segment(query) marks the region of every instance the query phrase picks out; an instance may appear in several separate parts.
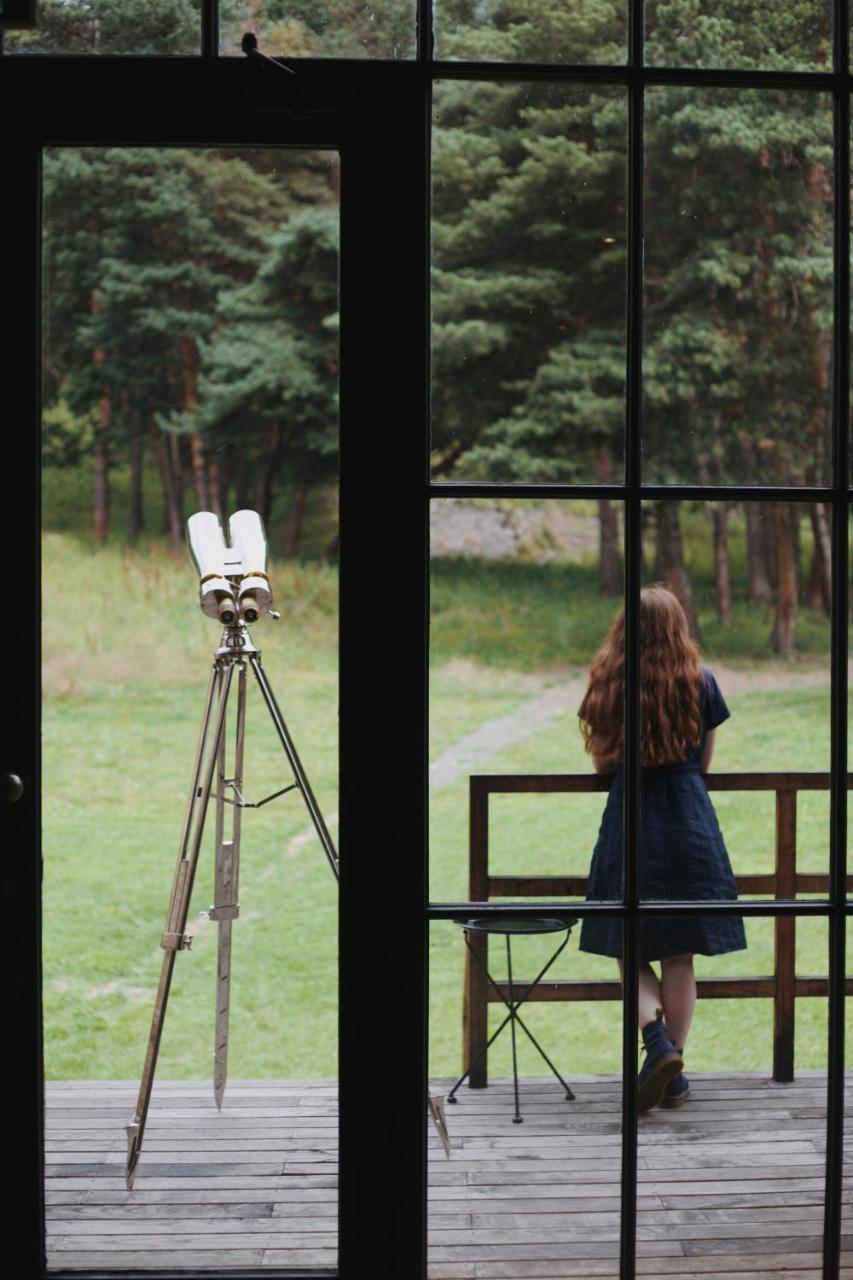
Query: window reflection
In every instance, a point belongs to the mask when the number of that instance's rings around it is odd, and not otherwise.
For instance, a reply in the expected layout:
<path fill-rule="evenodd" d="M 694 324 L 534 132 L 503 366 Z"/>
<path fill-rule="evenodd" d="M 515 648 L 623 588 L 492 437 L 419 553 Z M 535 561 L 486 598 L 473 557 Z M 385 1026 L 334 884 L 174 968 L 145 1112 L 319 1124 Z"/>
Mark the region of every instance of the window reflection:
<path fill-rule="evenodd" d="M 830 71 L 832 63 L 832 10 L 829 0 L 806 0 L 781 10 L 775 0 L 693 0 L 646 0 L 644 7 L 646 30 L 645 60 L 649 65 L 714 68 L 752 68 L 806 71 Z"/>
<path fill-rule="evenodd" d="M 4 33 L 4 52 L 19 54 L 51 53 L 56 54 L 104 55 L 128 54 L 141 55 L 199 55 L 201 39 L 201 0 L 110 0 L 39 0 L 37 7 L 37 25 L 32 29 Z"/>
<path fill-rule="evenodd" d="M 626 0 L 577 0 L 573 3 L 556 5 L 538 0 L 520 5 L 500 0 L 435 0 L 435 57 L 447 60 L 481 60 L 515 62 L 619 63 L 625 61 Z"/>
<path fill-rule="evenodd" d="M 269 56 L 391 59 L 414 58 L 416 50 L 416 0 L 328 0 L 220 0 L 220 54 L 241 56 L 240 39 L 246 31 L 254 32 L 262 51 Z"/>

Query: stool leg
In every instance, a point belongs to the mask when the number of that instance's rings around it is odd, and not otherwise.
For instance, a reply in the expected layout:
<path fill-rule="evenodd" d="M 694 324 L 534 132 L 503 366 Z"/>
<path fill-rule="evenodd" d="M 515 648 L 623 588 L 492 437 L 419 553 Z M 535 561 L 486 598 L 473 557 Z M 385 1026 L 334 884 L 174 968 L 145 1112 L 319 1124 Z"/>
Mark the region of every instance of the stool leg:
<path fill-rule="evenodd" d="M 508 980 L 510 1003 L 510 1013 L 512 1048 L 515 1112 L 513 1123 L 520 1124 L 523 1120 L 520 1114 L 516 1038 L 516 1032 L 515 1025 L 517 1016 L 512 973 L 510 935 L 506 934 Z"/>
<path fill-rule="evenodd" d="M 566 1100 L 575 1100 L 574 1093 L 524 1023 L 518 1011 L 529 998 L 535 988 L 563 951 L 569 940 L 571 930 L 568 929 L 562 943 L 542 968 L 530 984 L 521 999 L 514 1003 L 514 1020 L 517 1021 L 563 1087 L 566 1093 Z"/>
<path fill-rule="evenodd" d="M 559 1072 L 541 1046 L 529 1030 L 520 1016 L 516 1012 L 514 1020 L 518 1022 L 522 1029 L 561 1084 L 565 1091 L 567 1100 L 574 1100 L 575 1096 L 570 1087 Z"/>
<path fill-rule="evenodd" d="M 444 1101 L 451 1103 L 456 1103 L 455 1094 L 461 1085 L 472 1073 L 482 1059 L 486 1056 L 487 1052 L 511 1019 L 511 1014 L 507 1014 L 501 1024 L 471 1062 L 466 1071 L 456 1082 Z"/>
<path fill-rule="evenodd" d="M 469 1086 L 473 1088 L 483 1087 L 487 1084 L 485 1066 L 488 1050 L 511 1019 L 512 1007 L 491 975 L 477 949 L 472 943 L 466 931 L 464 938 L 469 957 L 468 973 L 470 978 L 479 970 L 480 977 L 486 984 L 482 996 L 482 1012 L 487 1012 L 487 990 L 490 985 L 508 1011 L 507 1015 L 496 1031 L 479 1049 L 475 1054 L 471 1055 L 472 1044 L 466 1036 L 463 1051 L 469 1065 L 446 1098 L 446 1102 L 456 1103 L 455 1093 L 465 1080 L 469 1078 Z M 482 1019 L 482 1038 L 486 1033 L 486 1019 Z"/>

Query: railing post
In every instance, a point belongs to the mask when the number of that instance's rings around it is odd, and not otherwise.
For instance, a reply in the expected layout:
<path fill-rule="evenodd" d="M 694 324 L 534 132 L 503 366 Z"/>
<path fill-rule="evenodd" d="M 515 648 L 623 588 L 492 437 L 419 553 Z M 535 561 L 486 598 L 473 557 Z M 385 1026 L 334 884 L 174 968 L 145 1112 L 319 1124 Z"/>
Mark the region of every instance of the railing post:
<path fill-rule="evenodd" d="M 796 921 L 794 916 L 779 916 L 774 918 L 774 973 L 775 977 L 773 1075 L 774 1081 L 787 1082 L 794 1080 L 795 981 L 796 967 Z M 776 790 L 775 895 L 777 899 L 794 899 L 796 895 L 796 810 L 797 792 L 792 790 Z"/>
<path fill-rule="evenodd" d="M 489 793 L 481 779 L 471 775 L 469 782 L 469 901 L 486 901 L 488 897 L 488 809 Z M 463 1013 L 463 1072 L 486 1044 L 488 1036 L 488 989 L 485 977 L 466 946 L 465 951 L 465 979 Z M 473 931 L 467 939 L 486 969 L 488 958 L 487 934 Z M 484 1055 L 470 1075 L 468 1083 L 471 1088 L 485 1088 L 487 1084 L 487 1055 Z"/>

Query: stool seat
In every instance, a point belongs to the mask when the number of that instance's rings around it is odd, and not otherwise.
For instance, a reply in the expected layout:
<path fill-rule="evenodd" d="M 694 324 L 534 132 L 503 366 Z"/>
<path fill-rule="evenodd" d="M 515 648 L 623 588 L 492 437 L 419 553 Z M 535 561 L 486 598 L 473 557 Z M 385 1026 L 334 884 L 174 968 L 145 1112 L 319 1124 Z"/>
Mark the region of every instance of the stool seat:
<path fill-rule="evenodd" d="M 508 1011 L 503 1021 L 484 1046 L 469 1064 L 464 1073 L 454 1085 L 446 1099 L 449 1104 L 457 1103 L 456 1093 L 507 1025 L 511 1031 L 515 1112 L 513 1122 L 520 1125 L 523 1121 L 521 1117 L 516 1046 L 516 1025 L 522 1030 L 564 1089 L 566 1101 L 574 1101 L 574 1093 L 519 1015 L 519 1011 L 565 948 L 579 917 L 569 917 L 564 920 L 547 916 L 510 919 L 493 916 L 455 917 L 452 922 L 463 929 L 465 944 L 473 960 Z M 532 982 L 523 984 L 522 993 L 518 994 L 513 979 L 511 941 L 512 937 L 551 934 L 558 932 L 565 935 Z M 508 998 L 488 970 L 477 950 L 486 948 L 486 939 L 482 940 L 479 948 L 475 948 L 469 935 L 477 933 L 503 935 L 506 943 Z"/>
<path fill-rule="evenodd" d="M 490 917 L 476 917 L 472 918 L 454 918 L 453 922 L 463 929 L 480 932 L 507 935 L 536 935 L 562 931 L 570 929 L 577 923 L 578 917 L 573 917 L 564 921 L 554 918 L 531 918 L 515 920 L 498 919 Z"/>

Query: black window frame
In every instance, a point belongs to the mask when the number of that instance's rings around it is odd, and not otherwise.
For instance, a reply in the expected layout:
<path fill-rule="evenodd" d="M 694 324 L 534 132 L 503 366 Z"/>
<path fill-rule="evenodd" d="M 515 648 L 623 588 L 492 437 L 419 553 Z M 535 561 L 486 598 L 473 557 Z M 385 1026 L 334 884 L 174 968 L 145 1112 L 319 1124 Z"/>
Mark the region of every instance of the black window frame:
<path fill-rule="evenodd" d="M 44 1185 L 40 941 L 38 626 L 39 615 L 40 156 L 48 145 L 207 145 L 330 146 L 341 153 L 341 653 L 340 1170 L 339 1269 L 342 1280 L 426 1275 L 427 934 L 431 923 L 461 913 L 467 903 L 430 903 L 427 885 L 427 721 L 430 500 L 447 496 L 606 497 L 625 503 L 626 629 L 626 894 L 623 906 L 572 905 L 564 914 L 607 912 L 624 920 L 626 982 L 637 988 L 637 926 L 646 915 L 716 911 L 768 916 L 791 914 L 829 919 L 830 959 L 824 1277 L 837 1277 L 840 1257 L 846 920 L 853 908 L 846 896 L 847 708 L 849 296 L 849 20 L 847 0 L 833 0 L 834 68 L 824 73 L 714 71 L 644 67 L 642 0 L 631 3 L 625 65 L 503 64 L 432 61 L 431 0 L 419 3 L 417 57 L 409 61 L 287 59 L 296 76 L 253 60 L 218 57 L 215 0 L 204 0 L 200 58 L 7 56 L 0 61 L 1 118 L 18 122 L 3 145 L 7 299 L 7 399 L 14 402 L 3 443 L 7 472 L 29 499 L 33 521 L 10 522 L 6 547 L 17 587 L 13 679 L 7 683 L 0 767 L 24 777 L 25 796 L 3 810 L 9 953 L 14 959 L 9 998 L 8 1099 L 19 1098 L 24 1129 L 8 1206 L 28 1275 L 72 1275 L 44 1268 Z M 625 484 L 516 485 L 431 482 L 429 447 L 430 122 L 433 80 L 450 77 L 485 80 L 536 80 L 623 85 L 628 105 L 628 210 Z M 636 870 L 639 800 L 638 633 L 641 502 L 650 498 L 819 501 L 832 505 L 830 894 L 823 902 L 756 902 L 735 907 L 640 903 Z M 832 95 L 834 122 L 833 444 L 832 485 L 806 488 L 643 484 L 641 473 L 643 166 L 644 87 L 666 84 L 818 89 Z M 635 1002 L 623 1008 L 623 1119 L 621 1275 L 630 1280 L 635 1270 L 637 1112 L 634 1086 L 638 1032 Z M 374 551 L 391 532 L 406 574 L 384 573 Z M 531 904 L 491 904 L 481 910 L 515 918 L 537 912 Z M 391 253 L 388 227 L 405 226 L 406 254 Z M 155 1276 L 164 1273 L 97 1270 L 73 1275 Z M 377 1162 L 388 1174 L 378 1187 L 364 1172 Z M 369 314 L 395 317 L 394 325 L 365 325 Z M 216 1271 L 180 1272 L 210 1279 Z"/>

